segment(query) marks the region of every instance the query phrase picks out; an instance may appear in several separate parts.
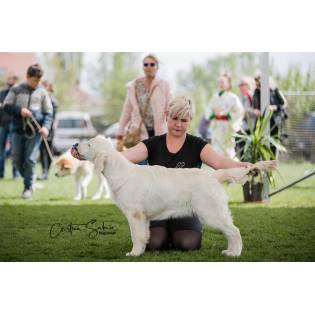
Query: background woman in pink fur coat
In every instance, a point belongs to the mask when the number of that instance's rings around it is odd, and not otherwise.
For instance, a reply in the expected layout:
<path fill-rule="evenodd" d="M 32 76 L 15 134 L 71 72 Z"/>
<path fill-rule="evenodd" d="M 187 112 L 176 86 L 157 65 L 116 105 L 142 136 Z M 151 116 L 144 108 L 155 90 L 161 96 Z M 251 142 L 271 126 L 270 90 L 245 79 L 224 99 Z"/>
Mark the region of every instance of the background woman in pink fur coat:
<path fill-rule="evenodd" d="M 120 119 L 119 124 L 119 128 L 117 134 L 117 148 L 120 152 L 123 148 L 124 140 L 127 130 L 131 132 L 139 128 L 143 116 L 144 116 L 144 120 L 141 126 L 141 141 L 155 135 L 160 135 L 165 134 L 167 130 L 165 113 L 171 97 L 169 84 L 164 80 L 163 80 L 156 76 L 159 68 L 159 59 L 154 55 L 149 53 L 143 60 L 143 65 L 144 77 L 137 78 L 127 84 L 127 94 Z"/>

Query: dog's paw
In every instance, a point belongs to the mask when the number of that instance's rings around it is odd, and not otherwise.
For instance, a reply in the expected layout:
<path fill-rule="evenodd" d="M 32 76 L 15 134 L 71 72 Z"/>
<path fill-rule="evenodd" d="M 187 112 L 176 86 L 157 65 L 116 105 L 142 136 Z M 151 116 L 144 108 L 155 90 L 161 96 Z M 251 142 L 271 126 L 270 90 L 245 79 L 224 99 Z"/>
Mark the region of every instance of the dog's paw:
<path fill-rule="evenodd" d="M 81 196 L 76 196 L 72 199 L 75 201 L 80 201 L 81 200 Z"/>
<path fill-rule="evenodd" d="M 127 255 L 125 256 L 130 257 L 137 257 L 141 255 L 137 255 L 131 252 L 129 252 L 125 254 Z"/>
<path fill-rule="evenodd" d="M 268 161 L 260 161 L 254 164 L 252 168 L 253 170 L 257 169 L 261 171 L 272 171 L 277 169 L 278 167 L 278 161 L 276 160 L 272 160 Z"/>
<path fill-rule="evenodd" d="M 226 256 L 237 257 L 241 255 L 241 253 L 237 253 L 233 251 L 229 250 L 224 250 L 223 249 L 222 254 Z"/>
<path fill-rule="evenodd" d="M 126 254 L 127 257 L 131 257 L 129 256 L 134 257 L 138 257 L 142 255 L 144 253 L 141 251 L 136 251 L 132 250 L 131 252 L 127 253 Z"/>

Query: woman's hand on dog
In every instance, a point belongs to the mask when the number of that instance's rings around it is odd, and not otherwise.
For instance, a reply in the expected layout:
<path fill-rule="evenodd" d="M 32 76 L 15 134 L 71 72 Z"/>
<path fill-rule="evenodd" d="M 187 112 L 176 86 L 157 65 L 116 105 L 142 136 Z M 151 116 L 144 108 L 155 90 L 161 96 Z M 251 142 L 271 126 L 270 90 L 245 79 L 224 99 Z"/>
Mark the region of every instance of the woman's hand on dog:
<path fill-rule="evenodd" d="M 242 163 L 241 166 L 242 167 L 251 168 L 255 165 L 249 162 L 240 162 Z"/>
<path fill-rule="evenodd" d="M 124 143 L 123 139 L 117 138 L 116 141 L 116 147 L 117 151 L 122 152 L 124 147 Z"/>

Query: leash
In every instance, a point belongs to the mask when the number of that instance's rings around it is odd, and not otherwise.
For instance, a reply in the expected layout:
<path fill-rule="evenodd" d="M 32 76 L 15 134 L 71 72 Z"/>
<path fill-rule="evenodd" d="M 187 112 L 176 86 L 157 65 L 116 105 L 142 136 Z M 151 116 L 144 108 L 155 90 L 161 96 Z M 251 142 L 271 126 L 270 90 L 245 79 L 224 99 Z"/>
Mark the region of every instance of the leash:
<path fill-rule="evenodd" d="M 315 171 L 312 171 L 312 172 L 295 181 L 291 183 L 286 186 L 283 187 L 278 190 L 271 193 L 270 193 L 268 197 L 270 197 L 283 191 L 284 190 L 285 190 L 306 179 L 310 177 L 315 175 Z"/>
<path fill-rule="evenodd" d="M 47 151 L 50 159 L 51 161 L 53 165 L 54 163 L 54 159 L 46 138 L 41 135 L 41 136 L 43 140 Z M 33 135 L 28 135 L 28 138 L 33 138 L 35 135 L 35 130 L 29 119 L 28 120 L 27 118 L 26 123 L 31 130 L 32 134 Z M 40 124 L 38 122 L 34 117 L 33 115 L 29 117 L 31 119 L 38 130 L 38 132 L 41 128 Z"/>

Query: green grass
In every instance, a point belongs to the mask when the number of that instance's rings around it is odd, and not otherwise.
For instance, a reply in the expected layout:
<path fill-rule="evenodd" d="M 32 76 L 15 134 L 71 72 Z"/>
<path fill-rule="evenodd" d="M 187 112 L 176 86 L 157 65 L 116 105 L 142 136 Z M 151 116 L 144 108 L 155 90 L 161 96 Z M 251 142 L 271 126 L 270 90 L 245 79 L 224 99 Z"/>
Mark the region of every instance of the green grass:
<path fill-rule="evenodd" d="M 221 255 L 221 251 L 227 247 L 226 241 L 221 233 L 205 228 L 201 250 L 189 252 L 172 251 L 154 252 L 146 252 L 142 257 L 136 258 L 125 257 L 125 253 L 131 250 L 131 242 L 127 221 L 117 208 L 109 200 L 95 201 L 88 200 L 81 202 L 72 201 L 74 186 L 73 177 L 59 179 L 52 176 L 48 182 L 44 182 L 44 188 L 36 191 L 33 200 L 25 201 L 20 198 L 23 186 L 21 180 L 3 179 L 0 183 L 0 261 L 315 261 L 315 176 L 273 197 L 269 203 L 243 204 L 241 188 L 237 184 L 226 187 L 230 197 L 230 206 L 236 225 L 240 228 L 243 239 L 244 248 L 241 258 L 228 258 Z M 56 239 L 50 238 L 50 229 L 53 223 L 86 223 L 93 218 L 100 224 L 104 221 L 106 225 L 113 225 L 117 234 L 99 235 L 94 239 L 90 239 L 85 231 L 74 231 L 72 236 L 68 233 L 63 233 Z M 293 164 L 283 163 L 280 168 L 283 179 L 276 175 L 278 188 L 303 175 L 306 170 L 315 170 L 315 165 L 304 163 Z M 95 181 L 89 189 L 90 197 L 95 190 Z"/>

